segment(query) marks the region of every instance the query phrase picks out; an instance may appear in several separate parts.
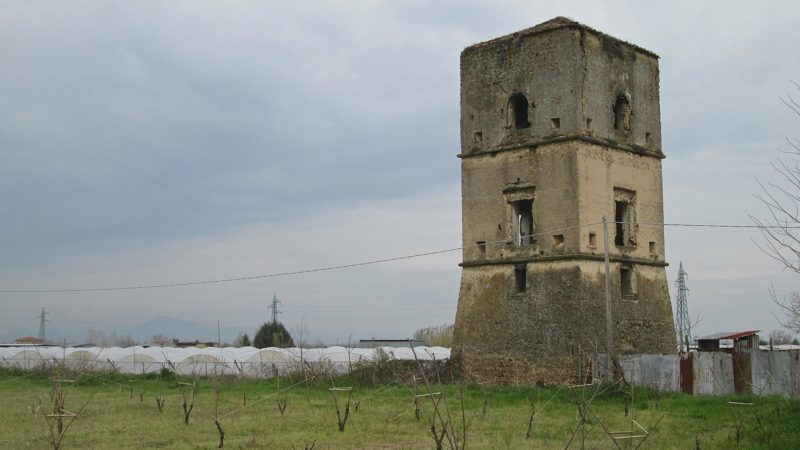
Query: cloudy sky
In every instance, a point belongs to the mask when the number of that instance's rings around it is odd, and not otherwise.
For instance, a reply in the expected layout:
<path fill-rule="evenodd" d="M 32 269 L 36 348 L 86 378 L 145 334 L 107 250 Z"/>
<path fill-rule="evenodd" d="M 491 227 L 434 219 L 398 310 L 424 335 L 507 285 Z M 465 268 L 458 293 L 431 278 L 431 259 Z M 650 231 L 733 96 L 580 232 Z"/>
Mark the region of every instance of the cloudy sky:
<path fill-rule="evenodd" d="M 360 262 L 452 248 L 460 246 L 459 103 L 459 53 L 470 44 L 522 29 L 562 14 L 660 54 L 666 222 L 750 224 L 749 215 L 763 216 L 756 179 L 776 178 L 770 165 L 786 147 L 785 136 L 800 136 L 800 119 L 779 103 L 800 77 L 797 25 L 800 21 L 800 4 L 782 0 L 762 7 L 755 2 L 500 2 L 496 1 L 404 2 L 106 2 L 8 1 L 0 6 L 0 290 L 81 289 L 177 283 L 254 276 Z M 0 330 L 38 329 L 37 312 L 46 307 L 50 327 L 75 330 L 125 328 L 161 315 L 179 317 L 204 325 L 221 324 L 224 338 L 255 330 L 268 316 L 267 305 L 275 292 L 282 301 L 282 320 L 291 331 L 302 321 L 311 336 L 330 343 L 368 337 L 403 338 L 422 326 L 453 322 L 458 294 L 460 252 L 450 252 L 428 257 L 326 272 L 185 287 L 120 291 L 0 294 Z M 668 275 L 674 281 L 681 260 L 689 273 L 690 312 L 703 318 L 697 332 L 777 328 L 767 290 L 772 282 L 780 295 L 798 287 L 797 278 L 757 250 L 758 232 L 745 229 L 692 229 L 671 227 L 666 230 Z"/>

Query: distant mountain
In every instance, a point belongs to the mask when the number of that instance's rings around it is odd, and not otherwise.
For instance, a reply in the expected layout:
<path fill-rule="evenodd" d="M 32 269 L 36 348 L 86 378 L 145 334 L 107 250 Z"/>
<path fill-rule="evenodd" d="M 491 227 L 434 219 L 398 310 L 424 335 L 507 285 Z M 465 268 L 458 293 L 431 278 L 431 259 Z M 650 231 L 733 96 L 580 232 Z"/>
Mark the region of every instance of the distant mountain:
<path fill-rule="evenodd" d="M 131 327 L 119 328 L 105 328 L 101 326 L 92 326 L 82 330 L 66 330 L 47 327 L 46 332 L 47 340 L 53 343 L 60 343 L 66 340 L 67 344 L 85 343 L 90 329 L 100 330 L 110 336 L 114 331 L 118 335 L 130 335 L 134 341 L 141 343 L 148 343 L 154 335 L 160 334 L 170 339 L 178 339 L 182 341 L 217 341 L 217 330 L 215 326 L 202 325 L 182 319 L 165 316 L 161 316 Z M 13 330 L 0 330 L 0 343 L 12 343 L 21 336 L 38 336 L 38 329 L 18 328 Z M 223 341 L 233 339 L 229 336 L 223 335 Z"/>

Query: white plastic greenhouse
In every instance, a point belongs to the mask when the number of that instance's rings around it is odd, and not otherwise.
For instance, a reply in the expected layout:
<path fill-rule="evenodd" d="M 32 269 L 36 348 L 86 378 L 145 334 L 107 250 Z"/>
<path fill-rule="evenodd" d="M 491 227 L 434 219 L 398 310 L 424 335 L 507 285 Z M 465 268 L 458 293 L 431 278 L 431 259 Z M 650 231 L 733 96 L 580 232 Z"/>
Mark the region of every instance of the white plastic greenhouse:
<path fill-rule="evenodd" d="M 252 347 L 200 348 L 149 347 L 105 348 L 96 347 L 82 348 L 47 346 L 11 346 L 0 348 L 0 366 L 25 370 L 45 369 L 52 366 L 63 365 L 71 370 L 95 372 L 116 371 L 121 373 L 142 374 L 157 372 L 164 368 L 169 369 L 180 375 L 201 376 L 231 375 L 252 378 L 265 378 L 301 370 L 304 366 L 339 373 L 346 373 L 358 364 L 373 361 L 380 355 L 397 360 L 414 360 L 414 354 L 422 361 L 449 359 L 451 349 L 440 347 L 396 348 L 392 347 L 365 348 L 348 348 L 339 346 L 311 349 L 288 348 L 270 348 L 260 349 Z"/>

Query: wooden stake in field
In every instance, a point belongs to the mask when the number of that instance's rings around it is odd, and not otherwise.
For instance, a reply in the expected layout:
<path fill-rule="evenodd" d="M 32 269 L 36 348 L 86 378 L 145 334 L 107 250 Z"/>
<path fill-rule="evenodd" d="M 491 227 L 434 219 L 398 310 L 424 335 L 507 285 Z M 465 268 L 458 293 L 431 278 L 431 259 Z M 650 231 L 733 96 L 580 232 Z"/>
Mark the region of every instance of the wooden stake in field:
<path fill-rule="evenodd" d="M 165 399 L 163 395 L 159 394 L 154 396 L 156 401 L 159 412 L 163 412 L 163 408 L 165 403 Z"/>
<path fill-rule="evenodd" d="M 191 384 L 182 382 L 177 383 L 181 389 L 181 393 L 183 398 L 182 406 L 184 415 L 184 424 L 188 427 L 191 413 L 194 405 L 195 397 L 197 389 L 196 378 Z"/>
<path fill-rule="evenodd" d="M 221 426 L 219 420 L 215 418 L 213 421 L 218 431 L 219 435 L 219 443 L 218 448 L 223 448 L 224 446 L 224 439 L 225 433 Z"/>
<path fill-rule="evenodd" d="M 352 387 L 334 387 L 327 389 L 331 394 L 333 398 L 337 416 L 338 426 L 339 431 L 343 432 L 345 428 L 345 425 L 349 417 L 350 409 L 350 405 L 352 394 Z M 340 410 L 337 394 L 337 392 L 348 392 L 348 396 L 345 405 L 345 411 L 343 416 Z"/>
<path fill-rule="evenodd" d="M 58 450 L 60 448 L 68 429 L 81 413 L 94 395 L 90 396 L 76 412 L 70 412 L 64 408 L 66 396 L 64 392 L 61 383 L 65 380 L 53 379 L 50 393 L 50 397 L 53 403 L 53 408 L 52 413 L 48 414 L 43 407 L 44 403 L 39 397 L 40 409 L 46 421 L 50 438 L 50 443 L 54 450 Z"/>

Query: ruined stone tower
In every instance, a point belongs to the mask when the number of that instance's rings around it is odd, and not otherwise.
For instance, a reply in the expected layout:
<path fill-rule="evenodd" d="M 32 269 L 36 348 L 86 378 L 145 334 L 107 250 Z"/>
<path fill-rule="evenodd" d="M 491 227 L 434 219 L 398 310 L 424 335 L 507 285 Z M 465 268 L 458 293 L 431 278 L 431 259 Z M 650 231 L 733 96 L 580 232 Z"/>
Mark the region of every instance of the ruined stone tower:
<path fill-rule="evenodd" d="M 461 133 L 463 269 L 455 328 L 454 349 L 467 373 L 479 378 L 561 380 L 576 378 L 580 355 L 606 352 L 605 286 L 603 216 L 608 220 L 614 346 L 617 353 L 675 353 L 676 342 L 665 270 L 663 216 L 658 55 L 565 18 L 557 18 L 525 30 L 468 47 L 461 54 Z"/>

